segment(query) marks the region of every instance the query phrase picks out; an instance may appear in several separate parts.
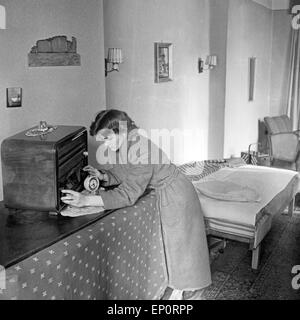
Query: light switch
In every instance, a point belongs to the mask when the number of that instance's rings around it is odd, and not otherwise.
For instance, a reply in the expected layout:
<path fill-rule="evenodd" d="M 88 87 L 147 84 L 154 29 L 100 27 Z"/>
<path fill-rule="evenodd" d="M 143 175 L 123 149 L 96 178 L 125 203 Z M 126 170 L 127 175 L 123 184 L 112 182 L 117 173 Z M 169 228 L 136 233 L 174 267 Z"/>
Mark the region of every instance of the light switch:
<path fill-rule="evenodd" d="M 20 107 L 22 106 L 22 88 L 17 87 L 13 87 L 11 88 L 7 88 L 7 108 Z"/>

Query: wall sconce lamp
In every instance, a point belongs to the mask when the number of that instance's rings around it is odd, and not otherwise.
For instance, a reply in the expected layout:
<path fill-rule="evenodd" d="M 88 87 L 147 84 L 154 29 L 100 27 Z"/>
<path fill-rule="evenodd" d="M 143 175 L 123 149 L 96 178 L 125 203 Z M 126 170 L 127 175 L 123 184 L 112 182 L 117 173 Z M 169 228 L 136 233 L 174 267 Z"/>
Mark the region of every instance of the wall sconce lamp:
<path fill-rule="evenodd" d="M 202 58 L 199 58 L 198 63 L 198 69 L 199 73 L 203 73 L 206 70 L 210 70 L 214 69 L 217 65 L 217 56 L 215 55 L 210 55 L 208 56 L 207 56 L 205 64 Z M 207 67 L 204 66 L 206 65 Z"/>
<path fill-rule="evenodd" d="M 0 29 L 6 29 L 6 10 L 4 6 L 2 5 L 0 5 Z"/>
<path fill-rule="evenodd" d="M 105 60 L 105 75 L 106 77 L 108 73 L 115 71 L 119 71 L 119 64 L 123 63 L 122 50 L 121 48 L 109 48 L 108 51 L 108 55 L 106 59 Z"/>

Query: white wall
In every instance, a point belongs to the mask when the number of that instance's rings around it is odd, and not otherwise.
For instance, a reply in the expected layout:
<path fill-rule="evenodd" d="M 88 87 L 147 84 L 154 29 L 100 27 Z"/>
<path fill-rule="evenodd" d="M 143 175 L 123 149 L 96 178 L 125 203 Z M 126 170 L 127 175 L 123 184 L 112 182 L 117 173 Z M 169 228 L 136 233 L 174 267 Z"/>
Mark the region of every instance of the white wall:
<path fill-rule="evenodd" d="M 273 37 L 271 75 L 270 115 L 280 115 L 286 113 L 287 109 L 289 76 L 290 62 L 291 31 L 292 30 L 291 23 L 291 17 L 286 10 L 279 10 L 273 12 Z"/>
<path fill-rule="evenodd" d="M 224 151 L 224 127 L 225 105 L 226 83 L 226 72 L 227 68 L 226 64 L 227 52 L 228 12 L 229 0 L 210 0 L 210 53 L 218 56 L 218 65 L 214 70 L 210 71 L 209 94 L 209 120 L 208 143 L 208 158 L 211 159 L 222 158 Z"/>
<path fill-rule="evenodd" d="M 104 0 L 104 14 L 105 48 L 114 47 L 122 47 L 126 59 L 120 67 L 120 72 L 110 73 L 106 80 L 106 87 L 107 107 L 112 108 L 119 108 L 128 112 L 138 125 L 148 130 L 165 128 L 171 130 L 177 128 L 181 130 L 188 129 L 201 131 L 200 137 L 193 136 L 185 153 L 181 148 L 178 153 L 180 162 L 198 159 L 204 159 L 208 157 L 208 140 L 210 108 L 209 103 L 209 71 L 199 75 L 197 68 L 198 57 L 206 58 L 210 50 L 210 0 L 166 0 L 162 1 L 152 0 Z M 174 81 L 160 84 L 154 83 L 154 42 L 173 42 L 173 57 Z M 223 131 L 215 134 L 222 137 Z"/>
<path fill-rule="evenodd" d="M 254 2 L 247 0 L 230 0 L 228 22 L 227 59 L 226 94 L 225 121 L 225 132 L 224 155 L 226 157 L 233 155 L 240 156 L 240 152 L 248 149 L 248 145 L 257 141 L 258 135 L 258 119 L 267 116 L 270 111 L 269 105 L 270 97 L 270 86 L 272 46 L 272 10 L 266 8 Z M 249 57 L 257 57 L 256 65 L 255 98 L 253 102 L 248 102 L 248 77 Z"/>
<path fill-rule="evenodd" d="M 96 112 L 105 105 L 105 99 L 103 33 L 103 5 L 102 0 L 88 0 L 89 6 L 85 1 L 79 0 L 1 0 L 1 4 L 6 7 L 7 15 L 7 30 L 0 30 L 0 144 L 4 138 L 35 125 L 41 120 L 45 120 L 51 124 L 89 125 Z M 67 35 L 69 39 L 73 36 L 77 37 L 78 52 L 81 56 L 82 67 L 54 67 L 28 68 L 27 55 L 37 40 L 47 38 L 56 35 Z M 6 87 L 23 87 L 23 108 L 6 109 Z M 0 170 L 0 201 L 2 198 L 2 179 Z"/>
<path fill-rule="evenodd" d="M 194 137 L 187 149 L 180 150 L 181 162 L 191 160 L 235 156 L 239 156 L 241 151 L 247 150 L 249 144 L 258 141 L 258 120 L 279 110 L 270 106 L 270 101 L 279 99 L 275 92 L 279 84 L 275 81 L 284 83 L 284 79 L 278 79 L 276 73 L 276 61 L 282 52 L 280 50 L 283 34 L 276 33 L 281 21 L 277 19 L 277 12 L 251 0 L 224 0 L 195 1 L 167 0 L 160 2 L 153 0 L 104 0 L 105 47 L 122 47 L 126 59 L 120 67 L 120 72 L 109 74 L 106 81 L 107 108 L 119 108 L 128 112 L 140 126 L 148 130 L 154 128 L 201 130 L 200 138 Z M 174 47 L 174 81 L 162 84 L 154 84 L 154 72 L 153 43 L 157 41 L 172 42 Z M 219 65 L 215 70 L 198 75 L 196 66 L 198 57 L 205 58 L 208 53 L 218 55 Z M 255 98 L 253 102 L 248 102 L 248 70 L 250 57 L 257 57 L 256 67 Z M 274 32 L 274 44 L 276 48 L 272 50 Z"/>

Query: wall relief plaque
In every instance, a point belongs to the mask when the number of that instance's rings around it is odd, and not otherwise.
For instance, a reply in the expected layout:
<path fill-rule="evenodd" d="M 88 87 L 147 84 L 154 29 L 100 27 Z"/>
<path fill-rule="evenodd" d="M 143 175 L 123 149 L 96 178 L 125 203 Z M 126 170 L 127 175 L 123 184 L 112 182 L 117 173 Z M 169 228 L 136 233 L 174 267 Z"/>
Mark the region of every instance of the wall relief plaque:
<path fill-rule="evenodd" d="M 81 66 L 80 56 L 77 52 L 77 40 L 73 36 L 71 41 L 67 40 L 67 36 L 55 36 L 47 39 L 38 40 L 35 46 L 33 46 L 28 56 L 28 61 L 29 67 L 57 66 Z"/>

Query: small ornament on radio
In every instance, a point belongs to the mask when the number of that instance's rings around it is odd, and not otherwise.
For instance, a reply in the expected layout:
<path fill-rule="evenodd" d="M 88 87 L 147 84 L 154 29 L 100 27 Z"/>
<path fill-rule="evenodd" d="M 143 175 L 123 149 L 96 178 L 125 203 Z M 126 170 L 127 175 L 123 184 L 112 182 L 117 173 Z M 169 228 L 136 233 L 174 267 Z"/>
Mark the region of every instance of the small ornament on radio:
<path fill-rule="evenodd" d="M 48 125 L 46 121 L 40 121 L 38 126 L 28 131 L 27 131 L 25 135 L 31 137 L 39 136 L 43 136 L 47 134 L 52 132 L 57 129 L 57 126 Z"/>
<path fill-rule="evenodd" d="M 46 121 L 40 121 L 39 126 L 39 130 L 44 132 L 45 131 L 49 130 L 48 129 L 48 125 Z"/>
<path fill-rule="evenodd" d="M 98 178 L 96 176 L 92 176 L 90 175 L 85 179 L 84 184 L 84 188 L 89 191 L 93 193 L 94 193 L 98 190 L 100 186 L 100 182 Z"/>

